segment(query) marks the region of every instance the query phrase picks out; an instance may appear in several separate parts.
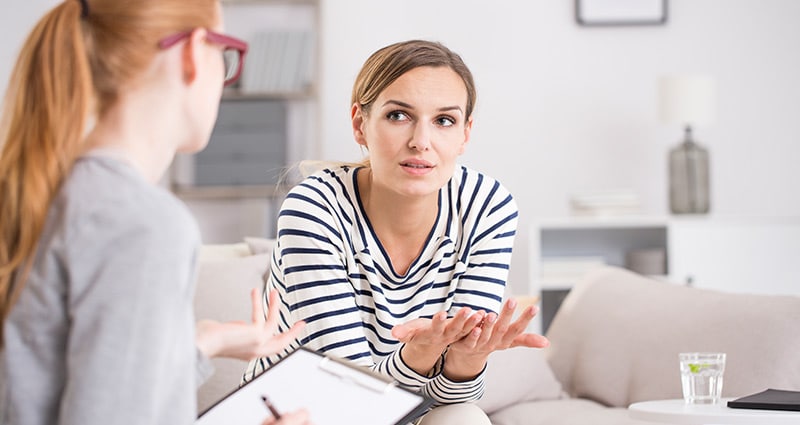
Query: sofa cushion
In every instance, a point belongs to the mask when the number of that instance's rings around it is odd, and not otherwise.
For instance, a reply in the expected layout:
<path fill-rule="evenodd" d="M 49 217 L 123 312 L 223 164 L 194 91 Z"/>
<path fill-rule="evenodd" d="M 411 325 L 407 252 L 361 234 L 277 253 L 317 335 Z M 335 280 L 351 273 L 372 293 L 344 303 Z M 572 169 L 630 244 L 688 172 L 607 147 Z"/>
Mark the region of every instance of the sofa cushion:
<path fill-rule="evenodd" d="M 610 406 L 625 407 L 634 402 L 655 399 L 682 398 L 677 353 L 689 351 L 727 352 L 726 369 L 724 374 L 723 397 L 736 397 L 764 390 L 769 387 L 800 391 L 800 338 L 796 337 L 800 324 L 800 297 L 738 294 L 691 288 L 653 280 L 619 268 L 607 267 L 590 273 L 568 295 L 553 321 L 548 333 L 551 345 L 546 351 L 548 360 L 556 376 L 570 395 L 592 399 Z"/>
<path fill-rule="evenodd" d="M 651 422 L 644 422 L 636 420 L 630 418 L 627 409 L 621 408 L 608 408 L 598 403 L 583 399 L 561 399 L 519 403 L 490 415 L 490 419 L 493 425 L 579 425 L 583 424 L 600 425 L 656 425 Z"/>
<path fill-rule="evenodd" d="M 250 255 L 246 245 L 242 244 L 222 246 L 204 246 L 199 257 L 195 301 L 195 315 L 197 320 L 210 319 L 224 322 L 228 321 L 251 320 L 250 289 L 263 286 L 263 276 L 269 266 L 271 253 Z M 202 411 L 238 387 L 242 375 L 246 369 L 247 362 L 234 359 L 221 358 L 212 360 L 215 368 L 214 374 L 198 389 L 198 409 Z"/>
<path fill-rule="evenodd" d="M 541 350 L 521 347 L 494 352 L 490 355 L 484 378 L 485 386 L 484 396 L 476 403 L 486 414 L 491 414 L 508 406 L 526 401 L 558 399 L 564 395 L 561 385 L 555 378 Z"/>
<path fill-rule="evenodd" d="M 273 250 L 276 240 L 274 239 L 258 237 L 245 237 L 244 242 L 249 248 L 250 252 L 255 255 L 260 254 L 271 254 Z"/>

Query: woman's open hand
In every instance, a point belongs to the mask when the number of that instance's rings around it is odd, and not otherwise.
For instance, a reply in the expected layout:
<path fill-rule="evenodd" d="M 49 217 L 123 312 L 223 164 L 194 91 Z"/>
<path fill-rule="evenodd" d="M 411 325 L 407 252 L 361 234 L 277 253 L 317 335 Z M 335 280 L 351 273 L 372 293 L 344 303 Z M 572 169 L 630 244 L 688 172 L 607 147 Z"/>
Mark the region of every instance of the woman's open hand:
<path fill-rule="evenodd" d="M 524 332 L 531 320 L 535 317 L 537 310 L 535 306 L 530 306 L 524 309 L 518 318 L 512 322 L 513 315 L 517 305 L 516 300 L 511 299 L 505 302 L 499 317 L 496 313 L 488 313 L 483 322 L 478 326 L 466 337 L 451 345 L 450 350 L 463 351 L 474 354 L 483 353 L 488 354 L 495 351 L 521 346 L 533 348 L 543 348 L 549 346 L 549 341 L 543 336 L 536 334 Z"/>
<path fill-rule="evenodd" d="M 208 357 L 223 357 L 234 358 L 248 361 L 260 357 L 264 357 L 277 353 L 297 338 L 304 327 L 304 322 L 295 323 L 289 330 L 277 335 L 280 299 L 276 290 L 270 291 L 266 318 L 263 311 L 261 293 L 259 289 L 252 289 L 251 293 L 252 309 L 252 322 L 238 321 L 222 323 L 211 320 L 200 320 L 196 326 L 196 343 L 199 349 Z"/>
<path fill-rule="evenodd" d="M 401 354 L 403 361 L 410 367 L 424 376 L 436 363 L 444 350 L 451 344 L 462 339 L 470 333 L 484 318 L 485 313 L 481 311 L 475 312 L 466 307 L 461 309 L 451 318 L 447 318 L 447 312 L 439 312 L 430 319 L 420 318 L 393 327 L 392 335 L 404 344 Z"/>
<path fill-rule="evenodd" d="M 438 312 L 432 319 L 420 318 L 393 327 L 392 334 L 399 341 L 408 345 L 439 347 L 443 350 L 446 346 L 463 338 L 469 334 L 471 330 L 483 320 L 485 313 L 480 311 L 474 313 L 470 308 L 466 307 L 459 310 L 453 318 L 447 318 L 447 312 Z"/>
<path fill-rule="evenodd" d="M 483 368 L 488 357 L 492 352 L 520 346 L 535 348 L 543 348 L 549 346 L 549 341 L 543 336 L 536 334 L 524 332 L 537 312 L 535 305 L 525 308 L 517 319 L 512 321 L 513 314 L 517 306 L 516 300 L 510 299 L 504 304 L 500 315 L 493 313 L 486 314 L 483 322 L 473 328 L 465 337 L 450 345 L 445 366 L 445 375 L 452 379 L 468 379 L 477 375 Z"/>

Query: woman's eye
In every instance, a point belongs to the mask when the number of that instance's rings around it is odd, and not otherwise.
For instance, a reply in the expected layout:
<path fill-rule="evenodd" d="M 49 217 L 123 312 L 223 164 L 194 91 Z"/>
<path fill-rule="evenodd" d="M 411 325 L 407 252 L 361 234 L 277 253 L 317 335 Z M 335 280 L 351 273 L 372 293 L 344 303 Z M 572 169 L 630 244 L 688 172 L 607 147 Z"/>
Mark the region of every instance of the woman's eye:
<path fill-rule="evenodd" d="M 444 116 L 446 117 L 441 117 L 437 118 L 436 123 L 441 126 L 444 127 L 448 127 L 454 125 L 455 125 L 455 120 L 449 117 Z"/>
<path fill-rule="evenodd" d="M 399 111 L 394 111 L 387 114 L 387 118 L 392 121 L 402 121 L 407 120 L 409 119 L 408 115 L 403 112 Z"/>

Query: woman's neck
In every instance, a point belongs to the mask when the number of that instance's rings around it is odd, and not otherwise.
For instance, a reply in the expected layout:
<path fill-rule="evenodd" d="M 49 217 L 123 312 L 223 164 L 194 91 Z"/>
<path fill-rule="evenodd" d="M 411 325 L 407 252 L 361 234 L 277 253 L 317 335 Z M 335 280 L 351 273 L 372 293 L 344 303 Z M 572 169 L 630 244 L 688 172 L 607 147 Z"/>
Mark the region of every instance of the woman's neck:
<path fill-rule="evenodd" d="M 378 239 L 390 258 L 394 269 L 399 275 L 404 275 L 410 265 L 420 254 L 438 216 L 439 202 L 438 192 L 424 197 L 405 197 L 374 184 L 371 171 L 366 167 L 358 173 L 358 189 L 363 208 Z"/>
<path fill-rule="evenodd" d="M 162 178 L 173 159 L 177 148 L 177 134 L 173 134 L 174 122 L 170 123 L 170 114 L 164 113 L 163 108 L 154 107 L 144 96 L 122 99 L 101 117 L 87 137 L 86 151 L 100 151 L 119 158 L 128 162 L 143 175 L 146 180 L 156 183 Z"/>
<path fill-rule="evenodd" d="M 435 221 L 438 214 L 438 192 L 422 197 L 413 197 L 403 196 L 381 187 L 373 182 L 371 169 L 365 168 L 358 173 L 358 189 L 362 204 L 373 227 L 379 227 L 390 233 L 400 236 L 418 233 L 428 234 Z"/>

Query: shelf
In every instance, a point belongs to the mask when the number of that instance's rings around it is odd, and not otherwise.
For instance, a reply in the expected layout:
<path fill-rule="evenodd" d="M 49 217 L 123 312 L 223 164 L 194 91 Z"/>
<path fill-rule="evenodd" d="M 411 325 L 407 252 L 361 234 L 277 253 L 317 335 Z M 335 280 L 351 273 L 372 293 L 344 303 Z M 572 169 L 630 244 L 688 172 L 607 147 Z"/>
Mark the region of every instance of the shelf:
<path fill-rule="evenodd" d="M 241 92 L 236 89 L 227 89 L 223 92 L 222 99 L 224 101 L 251 100 L 313 100 L 316 96 L 313 91 L 297 92 L 279 92 L 257 93 L 247 93 Z"/>
<path fill-rule="evenodd" d="M 665 227 L 668 223 L 669 219 L 665 216 L 651 216 L 631 215 L 629 216 L 577 216 L 553 218 L 547 218 L 536 221 L 535 225 L 541 229 L 550 229 L 554 230 L 565 229 L 589 229 L 598 228 L 607 229 L 655 227 Z"/>
<path fill-rule="evenodd" d="M 259 199 L 275 198 L 285 195 L 288 191 L 288 186 L 264 185 L 243 185 L 239 186 L 173 186 L 171 191 L 179 197 L 186 200 L 211 200 L 234 199 L 261 198 Z"/>

